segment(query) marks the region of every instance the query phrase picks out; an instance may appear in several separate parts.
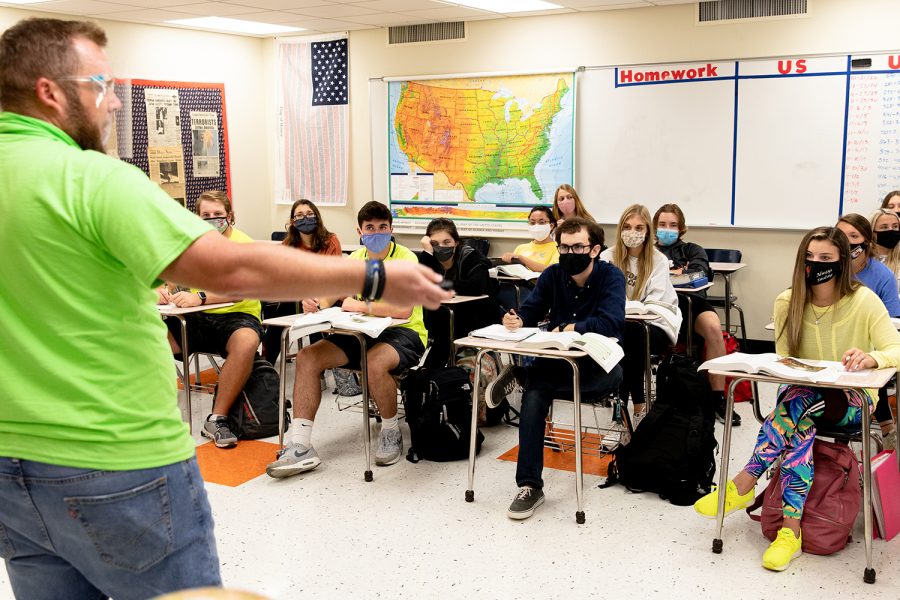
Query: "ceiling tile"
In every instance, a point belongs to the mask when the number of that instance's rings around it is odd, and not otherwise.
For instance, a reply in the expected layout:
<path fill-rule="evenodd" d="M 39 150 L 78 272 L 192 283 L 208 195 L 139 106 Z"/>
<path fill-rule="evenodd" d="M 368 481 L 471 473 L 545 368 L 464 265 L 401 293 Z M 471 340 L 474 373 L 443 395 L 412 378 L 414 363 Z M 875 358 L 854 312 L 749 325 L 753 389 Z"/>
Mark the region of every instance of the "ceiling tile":
<path fill-rule="evenodd" d="M 213 16 L 226 17 L 250 12 L 253 10 L 245 6 L 233 5 L 220 2 L 202 2 L 202 3 L 178 5 L 170 7 L 172 10 L 200 16 Z"/>
<path fill-rule="evenodd" d="M 226 3 L 246 6 L 252 9 L 261 10 L 279 10 L 296 9 L 320 6 L 325 6 L 330 4 L 329 0 L 226 0 Z"/>
<path fill-rule="evenodd" d="M 574 9 L 570 8 L 564 8 L 548 10 L 516 12 L 516 13 L 509 15 L 514 17 L 525 16 L 536 16 L 558 14 L 578 12 Z"/>
<path fill-rule="evenodd" d="M 422 18 L 435 19 L 441 21 L 460 19 L 485 18 L 497 18 L 499 14 L 472 9 L 465 7 L 446 7 L 448 8 L 429 9 L 423 10 L 405 11 L 401 14 Z"/>
<path fill-rule="evenodd" d="M 363 23 L 375 26 L 388 26 L 434 22 L 434 19 L 413 16 L 397 13 L 385 13 L 381 14 L 355 17 L 348 17 L 347 20 L 360 23 Z"/>
<path fill-rule="evenodd" d="M 16 5 L 20 8 L 24 8 L 45 11 L 65 13 L 75 15 L 96 15 L 125 10 L 127 10 L 134 7 L 113 2 L 105 2 L 93 0 L 57 0 L 28 6 Z"/>
<path fill-rule="evenodd" d="M 336 4 L 327 6 L 296 9 L 290 11 L 299 14 L 319 18 L 334 18 L 338 19 L 346 17 L 351 17 L 363 15 L 370 15 L 377 14 L 379 11 L 352 4 Z"/>
<path fill-rule="evenodd" d="M 154 9 L 165 8 L 177 5 L 194 4 L 204 3 L 207 0 L 110 0 L 123 5 L 119 10 L 127 10 L 135 8 L 145 8 Z"/>
<path fill-rule="evenodd" d="M 623 6 L 631 4 L 640 5 L 646 5 L 650 3 L 650 0 L 549 0 L 567 7 L 580 9 L 583 8 L 600 9 L 609 6 Z M 693 2 L 698 0 L 689 0 Z"/>
<path fill-rule="evenodd" d="M 153 9 L 136 9 L 104 14 L 104 18 L 107 18 L 124 21 L 159 23 L 169 20 L 189 18 L 196 16 L 190 14 L 167 10 Z"/>
<path fill-rule="evenodd" d="M 354 6 L 360 6 L 379 11 L 397 12 L 417 10 L 447 8 L 448 4 L 427 0 L 369 0 L 354 2 Z"/>
<path fill-rule="evenodd" d="M 254 21 L 275 24 L 288 24 L 298 20 L 298 15 L 281 11 L 263 11 L 265 12 L 242 13 L 234 17 L 244 20 Z M 243 10 L 253 10 L 245 6 Z"/>
<path fill-rule="evenodd" d="M 647 1 L 623 3 L 619 0 L 619 2 L 612 4 L 597 5 L 595 0 L 591 0 L 595 4 L 589 6 L 577 7 L 576 10 L 582 12 L 586 12 L 608 10 L 631 9 L 649 7 L 654 6 Z"/>
<path fill-rule="evenodd" d="M 301 27 L 312 30 L 321 31 L 341 31 L 357 23 L 331 19 L 325 19 L 305 18 L 299 15 L 295 15 L 296 20 L 284 24 Z"/>

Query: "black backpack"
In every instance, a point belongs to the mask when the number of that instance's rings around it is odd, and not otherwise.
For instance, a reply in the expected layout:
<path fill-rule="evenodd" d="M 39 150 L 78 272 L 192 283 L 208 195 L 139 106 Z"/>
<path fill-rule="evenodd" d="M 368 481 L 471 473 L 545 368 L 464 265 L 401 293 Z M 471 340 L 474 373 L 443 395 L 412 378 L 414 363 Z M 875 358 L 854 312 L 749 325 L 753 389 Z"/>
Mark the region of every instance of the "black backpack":
<path fill-rule="evenodd" d="M 403 382 L 403 400 L 405 415 L 411 434 L 411 445 L 406 459 L 413 463 L 423 460 L 442 462 L 466 459 L 469 454 L 472 415 L 471 411 L 472 389 L 468 373 L 460 367 L 446 367 L 437 369 L 419 368 L 410 370 Z M 484 436 L 476 428 L 476 453 L 480 452 Z"/>
<path fill-rule="evenodd" d="M 279 376 L 275 368 L 266 360 L 258 356 L 254 360 L 252 371 L 243 389 L 229 411 L 229 425 L 233 433 L 240 439 L 254 439 L 278 435 Z M 290 403 L 285 403 L 284 427 L 286 431 L 290 421 L 289 407 Z"/>
<path fill-rule="evenodd" d="M 690 357 L 672 354 L 664 360 L 657 372 L 657 398 L 648 414 L 639 424 L 630 442 L 616 450 L 614 464 L 610 466 L 610 486 L 616 480 L 635 492 L 653 492 L 675 505 L 690 505 L 710 491 L 716 469 L 714 456 L 717 446 L 714 434 L 715 419 L 710 390 L 706 374 L 698 371 L 699 362 Z"/>

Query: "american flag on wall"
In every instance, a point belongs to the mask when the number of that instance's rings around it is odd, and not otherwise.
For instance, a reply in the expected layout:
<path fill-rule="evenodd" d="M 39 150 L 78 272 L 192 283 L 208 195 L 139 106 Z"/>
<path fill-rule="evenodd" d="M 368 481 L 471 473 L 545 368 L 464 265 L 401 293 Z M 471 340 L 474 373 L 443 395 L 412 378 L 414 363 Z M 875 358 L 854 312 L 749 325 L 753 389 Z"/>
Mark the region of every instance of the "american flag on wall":
<path fill-rule="evenodd" d="M 349 119 L 348 38 L 344 38 L 306 42 L 278 42 L 278 60 L 280 68 L 279 89 L 279 129 L 276 203 L 290 203 L 303 197 L 318 204 L 346 205 L 348 196 L 348 123 Z"/>

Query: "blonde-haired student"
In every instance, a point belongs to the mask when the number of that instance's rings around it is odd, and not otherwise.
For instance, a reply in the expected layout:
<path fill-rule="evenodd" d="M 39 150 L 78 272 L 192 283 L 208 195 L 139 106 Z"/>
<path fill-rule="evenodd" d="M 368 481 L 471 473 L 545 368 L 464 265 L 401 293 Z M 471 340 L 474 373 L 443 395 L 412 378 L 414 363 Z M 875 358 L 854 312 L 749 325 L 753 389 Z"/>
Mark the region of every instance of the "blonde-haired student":
<path fill-rule="evenodd" d="M 875 238 L 875 244 L 872 255 L 892 271 L 898 283 L 898 290 L 900 290 L 900 216 L 895 212 L 889 209 L 878 209 L 869 217 Z"/>
<path fill-rule="evenodd" d="M 600 258 L 618 267 L 625 275 L 626 301 L 651 302 L 662 307 L 663 316 L 650 322 L 650 351 L 654 354 L 660 353 L 676 342 L 682 318 L 676 292 L 670 280 L 668 260 L 654 245 L 651 218 L 647 207 L 636 204 L 625 209 L 618 223 L 615 239 L 610 247 L 600 254 Z M 645 363 L 645 338 L 643 326 L 626 320 L 623 337 L 625 356 L 622 361 L 623 382 L 619 392 L 626 403 L 630 394 L 633 403 L 635 415 L 642 415 L 646 409 L 644 381 Z"/>

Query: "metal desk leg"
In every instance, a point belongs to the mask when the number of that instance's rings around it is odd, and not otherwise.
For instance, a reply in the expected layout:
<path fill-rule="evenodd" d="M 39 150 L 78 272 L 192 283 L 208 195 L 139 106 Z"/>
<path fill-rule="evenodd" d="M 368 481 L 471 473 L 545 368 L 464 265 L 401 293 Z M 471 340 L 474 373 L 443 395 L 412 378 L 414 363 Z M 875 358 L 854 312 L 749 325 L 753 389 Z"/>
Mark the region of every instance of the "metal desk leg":
<path fill-rule="evenodd" d="M 716 531 L 712 546 L 712 551 L 717 554 L 722 552 L 723 548 L 722 534 L 724 518 L 726 492 L 727 488 L 733 413 L 734 405 L 734 392 L 737 384 L 743 379 L 739 377 L 735 377 L 728 387 L 726 398 L 724 431 L 721 458 L 718 492 L 718 505 L 716 519 Z"/>
<path fill-rule="evenodd" d="M 688 308 L 686 332 L 687 354 L 688 356 L 692 356 L 693 350 L 693 330 L 692 307 L 692 298 L 690 294 L 684 294 L 687 301 Z"/>
<path fill-rule="evenodd" d="M 353 336 L 357 338 L 361 349 L 360 360 L 361 376 L 362 398 L 364 407 L 362 412 L 364 420 L 364 442 L 366 466 L 364 473 L 364 479 L 367 483 L 373 481 L 373 474 L 371 468 L 371 444 L 370 421 L 367 358 L 367 351 L 364 334 L 360 333 L 354 333 Z"/>
<path fill-rule="evenodd" d="M 862 431 L 863 459 L 863 494 L 864 528 L 866 559 L 866 566 L 863 579 L 866 583 L 873 584 L 876 579 L 876 572 L 872 564 L 872 526 L 871 481 L 871 458 L 870 435 L 871 418 L 868 401 L 863 401 L 862 406 L 862 420 L 861 427 Z"/>
<path fill-rule="evenodd" d="M 650 335 L 649 324 L 644 321 L 639 321 L 644 330 L 645 344 L 645 401 L 648 407 L 644 410 L 648 411 L 652 408 L 653 402 L 651 398 L 652 388 L 651 350 L 650 349 Z"/>
<path fill-rule="evenodd" d="M 730 333 L 730 325 L 731 305 L 732 307 L 731 298 L 732 289 L 731 282 L 731 277 L 732 273 L 722 273 L 725 280 L 725 321 L 726 331 Z M 746 332 L 742 332 L 745 337 L 746 337 Z"/>
<path fill-rule="evenodd" d="M 187 421 L 189 428 L 189 432 L 193 435 L 192 406 L 190 376 L 190 365 L 188 345 L 186 317 L 183 315 L 175 315 L 181 323 L 181 348 L 183 368 L 183 386 L 185 394 L 185 405 L 182 409 L 182 417 Z M 198 383 L 199 381 L 199 368 L 196 375 Z"/>
<path fill-rule="evenodd" d="M 579 525 L 585 523 L 585 515 L 583 509 L 583 480 L 582 447 L 581 410 L 580 383 L 579 370 L 576 361 L 567 357 L 566 360 L 571 366 L 573 370 L 573 381 L 574 425 L 576 443 L 575 446 L 575 455 L 576 471 L 575 475 L 577 506 L 576 517 L 576 521 Z"/>
<path fill-rule="evenodd" d="M 286 399 L 286 374 L 287 354 L 290 346 L 289 337 L 290 327 L 284 327 L 281 336 L 281 353 L 279 358 L 280 368 L 279 399 L 278 415 L 279 419 L 278 424 L 278 441 L 279 449 L 283 448 L 284 444 L 284 418 Z"/>
<path fill-rule="evenodd" d="M 476 452 L 477 430 L 477 422 L 478 412 L 477 408 L 478 398 L 478 391 L 480 387 L 481 372 L 480 365 L 483 357 L 488 351 L 484 349 L 480 349 L 475 357 L 474 366 L 474 382 L 472 394 L 472 410 L 468 473 L 468 485 L 465 495 L 465 502 L 474 502 L 474 477 Z"/>
<path fill-rule="evenodd" d="M 453 309 L 449 306 L 445 306 L 449 313 L 449 349 L 450 353 L 448 357 L 448 362 L 449 366 L 457 366 L 455 355 L 455 346 L 454 342 L 455 338 L 455 315 Z"/>

